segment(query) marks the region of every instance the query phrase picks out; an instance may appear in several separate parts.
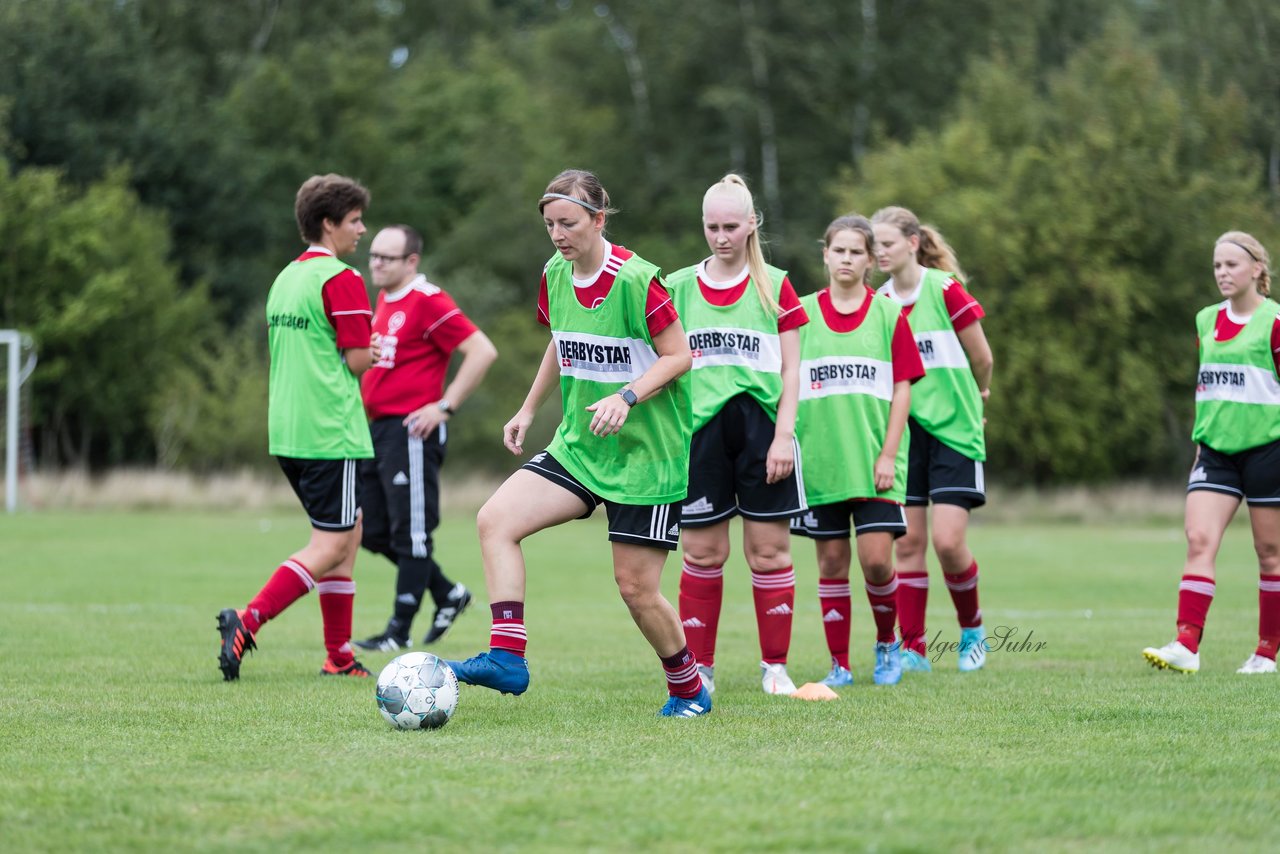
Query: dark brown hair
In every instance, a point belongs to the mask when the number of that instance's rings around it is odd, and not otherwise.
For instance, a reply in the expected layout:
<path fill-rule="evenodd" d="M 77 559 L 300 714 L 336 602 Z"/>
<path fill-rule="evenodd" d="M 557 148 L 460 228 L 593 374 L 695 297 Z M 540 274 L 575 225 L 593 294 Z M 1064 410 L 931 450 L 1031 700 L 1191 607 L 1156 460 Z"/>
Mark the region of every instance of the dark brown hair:
<path fill-rule="evenodd" d="M 610 205 L 609 197 L 597 176 L 589 171 L 577 169 L 568 169 L 563 171 L 549 183 L 539 204 L 540 214 L 548 202 L 556 200 L 548 196 L 568 196 L 582 201 L 608 215 L 616 212 Z"/>
<path fill-rule="evenodd" d="M 853 213 L 839 217 L 831 222 L 824 234 L 822 241 L 824 248 L 829 248 L 834 237 L 842 231 L 852 231 L 862 234 L 866 251 L 870 254 L 874 254 L 875 242 L 874 233 L 871 223 L 861 215 Z M 871 264 L 864 273 L 864 283 L 869 283 L 871 276 Z"/>
<path fill-rule="evenodd" d="M 301 237 L 304 241 L 315 243 L 323 238 L 323 223 L 326 219 L 338 225 L 354 210 L 366 210 L 370 202 L 370 192 L 356 180 L 331 173 L 324 175 L 315 175 L 305 181 L 298 191 L 295 202 L 295 216 Z"/>

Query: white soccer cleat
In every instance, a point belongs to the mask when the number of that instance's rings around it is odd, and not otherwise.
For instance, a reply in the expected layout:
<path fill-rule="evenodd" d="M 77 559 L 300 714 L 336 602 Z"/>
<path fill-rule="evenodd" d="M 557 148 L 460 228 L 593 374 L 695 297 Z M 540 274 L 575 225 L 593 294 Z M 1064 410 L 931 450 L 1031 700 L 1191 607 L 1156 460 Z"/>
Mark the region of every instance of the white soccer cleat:
<path fill-rule="evenodd" d="M 1199 672 L 1199 658 L 1198 653 L 1193 653 L 1177 640 L 1157 649 L 1150 647 L 1143 650 L 1143 656 L 1152 666 L 1161 669 L 1169 669 L 1179 672 L 1189 674 Z"/>
<path fill-rule="evenodd" d="M 714 694 L 715 690 L 714 675 L 714 666 L 698 665 L 698 671 L 703 684 L 706 688 L 709 694 Z"/>
<path fill-rule="evenodd" d="M 1252 674 L 1277 673 L 1277 665 L 1275 659 L 1269 659 L 1254 653 L 1244 663 L 1236 672 L 1239 674 Z"/>
<path fill-rule="evenodd" d="M 765 693 L 772 695 L 791 695 L 797 690 L 794 683 L 787 673 L 786 665 L 782 663 L 769 664 L 762 662 L 762 686 Z"/>

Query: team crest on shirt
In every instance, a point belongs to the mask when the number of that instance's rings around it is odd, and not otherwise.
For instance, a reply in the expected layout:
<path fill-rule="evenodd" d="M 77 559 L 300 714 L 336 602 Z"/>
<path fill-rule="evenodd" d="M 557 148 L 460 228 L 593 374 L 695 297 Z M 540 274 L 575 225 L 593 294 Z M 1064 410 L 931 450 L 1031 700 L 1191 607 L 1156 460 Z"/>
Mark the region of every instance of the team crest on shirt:
<path fill-rule="evenodd" d="M 396 311 L 389 317 L 387 325 L 387 334 L 395 334 L 404 325 L 406 318 L 404 311 Z"/>

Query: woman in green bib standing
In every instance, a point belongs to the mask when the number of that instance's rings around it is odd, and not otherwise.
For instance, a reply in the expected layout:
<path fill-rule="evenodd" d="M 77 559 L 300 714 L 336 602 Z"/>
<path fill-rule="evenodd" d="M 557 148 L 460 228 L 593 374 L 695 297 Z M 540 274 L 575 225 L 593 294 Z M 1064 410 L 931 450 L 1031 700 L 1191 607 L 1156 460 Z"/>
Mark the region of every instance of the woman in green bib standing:
<path fill-rule="evenodd" d="M 614 577 L 631 616 L 663 664 L 669 695 L 660 715 L 691 718 L 711 711 L 711 696 L 702 684 L 675 609 L 660 593 L 660 580 L 667 553 L 677 547 L 680 531 L 680 503 L 686 494 L 691 411 L 687 375 L 691 359 L 685 335 L 658 268 L 604 237 L 605 220 L 611 212 L 609 197 L 593 173 L 568 169 L 550 182 L 538 205 L 556 252 L 544 268 L 538 303 L 538 321 L 549 328 L 552 338 L 523 406 L 504 428 L 504 444 L 513 454 L 522 455 L 525 436 L 538 408 L 558 382 L 563 402 L 562 420 L 550 445 L 514 473 L 480 510 L 477 520 L 492 615 L 490 650 L 462 662 L 449 662 L 460 681 L 514 694 L 524 693 L 529 683 L 524 615 L 526 569 L 520 543 L 524 538 L 546 528 L 591 515 L 598 504 L 606 505 Z"/>
<path fill-rule="evenodd" d="M 873 263 L 874 238 L 871 224 L 863 216 L 847 215 L 832 221 L 823 238 L 823 258 L 829 280 L 828 287 L 801 300 L 812 321 L 801 332 L 801 380 L 797 435 L 809 470 L 804 482 L 809 511 L 792 523 L 793 531 L 815 540 L 819 570 L 819 598 L 832 669 L 822 683 L 835 688 L 853 683 L 849 655 L 852 602 L 850 575 L 853 536 L 876 629 L 873 680 L 876 685 L 893 685 L 901 680 L 900 646 L 895 640 L 897 582 L 893 564 L 893 542 L 908 531 L 904 508 L 909 444 L 904 435 L 911 403 L 911 384 L 924 376 L 924 368 L 902 309 L 893 301 L 876 295 L 868 284 Z"/>
<path fill-rule="evenodd" d="M 682 509 L 684 559 L 679 598 L 680 618 L 709 690 L 713 690 L 715 645 L 723 591 L 723 568 L 730 554 L 729 524 L 735 514 L 743 517 L 744 554 L 750 570 L 761 652 L 762 686 L 768 694 L 790 694 L 796 689 L 786 670 L 793 616 L 795 581 L 790 550 L 789 519 L 805 509 L 795 432 L 799 353 L 798 330 L 808 319 L 785 272 L 766 264 L 760 247 L 759 218 L 745 181 L 732 173 L 710 187 L 703 197 L 703 228 L 712 255 L 697 265 L 674 272 L 668 280 L 692 352 L 693 428 L 688 497 Z"/>
<path fill-rule="evenodd" d="M 1198 672 L 1201 635 L 1215 591 L 1216 557 L 1226 528 L 1243 500 L 1247 502 L 1259 568 L 1259 643 L 1236 673 L 1249 674 L 1275 673 L 1277 647 L 1280 643 L 1280 306 L 1270 298 L 1270 258 L 1264 247 L 1247 232 L 1229 231 L 1217 239 L 1213 256 L 1214 275 L 1223 301 L 1202 309 L 1195 318 L 1200 360 L 1196 388 L 1196 412 L 1192 438 L 1198 445 L 1188 484 L 1185 514 L 1187 555 L 1179 588 L 1176 639 L 1161 648 L 1146 648 L 1142 654 L 1153 666 L 1188 673 Z"/>
<path fill-rule="evenodd" d="M 932 542 L 961 627 L 958 665 L 963 673 L 983 667 L 988 647 L 983 630 L 978 594 L 978 565 L 966 542 L 970 511 L 986 503 L 983 462 L 986 458 L 983 411 L 993 370 L 992 354 L 980 321 L 985 312 L 962 284 L 963 276 L 952 250 L 933 227 L 923 225 L 909 209 L 888 206 L 872 216 L 878 266 L 892 278 L 878 291 L 898 303 L 908 317 L 927 375 L 913 388 L 908 425 L 910 440 L 906 494 L 907 534 L 897 542 L 898 605 L 903 648 L 902 665 L 905 671 L 930 671 L 925 623 L 928 588 L 929 507 L 932 503 Z"/>

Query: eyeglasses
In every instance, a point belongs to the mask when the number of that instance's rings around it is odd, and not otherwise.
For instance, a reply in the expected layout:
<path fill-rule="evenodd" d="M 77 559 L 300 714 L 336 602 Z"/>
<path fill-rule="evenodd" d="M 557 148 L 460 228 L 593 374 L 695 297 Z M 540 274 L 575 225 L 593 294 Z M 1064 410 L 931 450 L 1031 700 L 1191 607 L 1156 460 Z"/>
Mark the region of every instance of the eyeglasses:
<path fill-rule="evenodd" d="M 371 263 L 391 263 L 405 260 L 414 253 L 410 253 L 397 256 L 385 255 L 374 253 L 370 253 L 368 257 Z"/>

